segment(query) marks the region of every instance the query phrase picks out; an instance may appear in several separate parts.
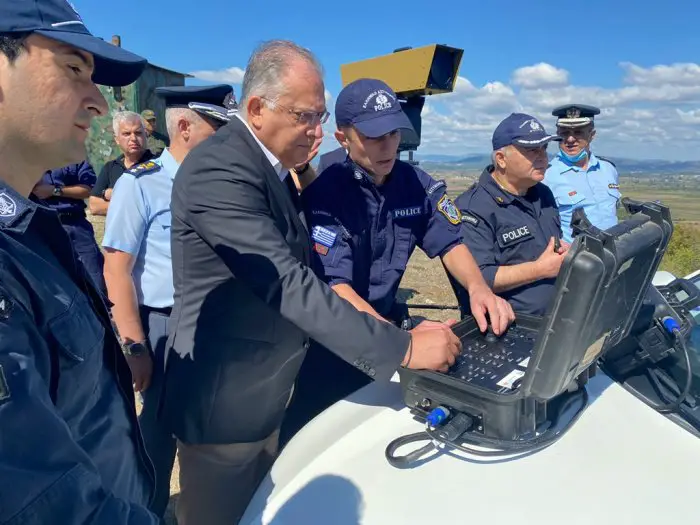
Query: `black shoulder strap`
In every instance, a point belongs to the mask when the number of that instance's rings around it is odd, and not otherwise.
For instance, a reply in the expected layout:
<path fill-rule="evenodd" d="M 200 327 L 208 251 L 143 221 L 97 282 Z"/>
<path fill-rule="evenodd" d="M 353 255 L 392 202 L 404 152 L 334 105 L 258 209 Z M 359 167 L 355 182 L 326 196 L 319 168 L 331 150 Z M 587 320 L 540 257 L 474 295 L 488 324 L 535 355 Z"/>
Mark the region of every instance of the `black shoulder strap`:
<path fill-rule="evenodd" d="M 609 163 L 614 167 L 616 167 L 615 163 L 613 162 L 609 159 L 608 158 L 597 155 L 596 155 L 599 160 L 601 160 L 605 161 Z"/>

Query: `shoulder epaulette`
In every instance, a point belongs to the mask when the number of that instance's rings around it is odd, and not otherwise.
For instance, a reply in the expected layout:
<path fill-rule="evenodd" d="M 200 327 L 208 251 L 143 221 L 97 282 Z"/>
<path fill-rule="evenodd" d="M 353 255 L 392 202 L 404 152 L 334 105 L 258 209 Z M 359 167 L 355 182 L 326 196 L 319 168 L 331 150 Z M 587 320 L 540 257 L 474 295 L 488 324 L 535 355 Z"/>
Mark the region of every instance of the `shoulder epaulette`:
<path fill-rule="evenodd" d="M 601 160 L 605 161 L 609 163 L 614 167 L 616 168 L 616 166 L 614 162 L 609 159 L 605 157 L 595 155 L 600 160 Z"/>
<path fill-rule="evenodd" d="M 145 174 L 159 171 L 162 168 L 161 165 L 151 160 L 139 164 L 131 168 L 126 172 L 137 178 Z"/>

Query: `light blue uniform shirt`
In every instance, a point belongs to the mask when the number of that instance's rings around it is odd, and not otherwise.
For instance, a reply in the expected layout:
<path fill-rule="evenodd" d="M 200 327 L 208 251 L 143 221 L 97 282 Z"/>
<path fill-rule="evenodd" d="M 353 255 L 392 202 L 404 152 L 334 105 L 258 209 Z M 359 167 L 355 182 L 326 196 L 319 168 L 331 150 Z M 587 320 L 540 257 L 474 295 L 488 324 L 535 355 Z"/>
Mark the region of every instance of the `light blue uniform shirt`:
<path fill-rule="evenodd" d="M 132 273 L 139 304 L 157 308 L 172 307 L 174 292 L 171 252 L 171 213 L 170 209 L 173 181 L 179 165 L 166 148 L 158 158 L 135 166 L 121 176 L 114 188 L 106 220 L 103 246 L 128 253 L 136 258 Z"/>
<path fill-rule="evenodd" d="M 546 170 L 544 182 L 552 191 L 559 208 L 563 238 L 567 242 L 572 243 L 571 221 L 573 212 L 576 208 L 583 208 L 589 221 L 596 227 L 600 229 L 607 229 L 617 224 L 617 209 L 620 197 L 619 182 L 619 176 L 616 169 L 610 162 L 591 154 L 587 170 L 566 164 L 558 155 L 552 160 L 550 167 Z"/>

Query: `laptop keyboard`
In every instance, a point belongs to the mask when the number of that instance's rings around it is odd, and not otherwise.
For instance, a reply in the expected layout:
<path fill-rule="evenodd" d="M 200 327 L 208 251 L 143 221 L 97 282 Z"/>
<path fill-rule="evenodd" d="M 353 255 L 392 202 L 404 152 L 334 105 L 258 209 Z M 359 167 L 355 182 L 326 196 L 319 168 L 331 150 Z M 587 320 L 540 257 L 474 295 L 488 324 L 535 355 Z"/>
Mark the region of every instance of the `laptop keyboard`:
<path fill-rule="evenodd" d="M 496 392 L 504 392 L 513 391 L 517 389 L 524 374 L 535 343 L 537 332 L 519 327 L 515 325 L 511 325 L 505 334 L 499 337 L 489 333 L 483 334 L 477 330 L 463 337 L 462 342 L 463 348 L 455 363 L 446 374 L 452 377 L 477 386 Z"/>

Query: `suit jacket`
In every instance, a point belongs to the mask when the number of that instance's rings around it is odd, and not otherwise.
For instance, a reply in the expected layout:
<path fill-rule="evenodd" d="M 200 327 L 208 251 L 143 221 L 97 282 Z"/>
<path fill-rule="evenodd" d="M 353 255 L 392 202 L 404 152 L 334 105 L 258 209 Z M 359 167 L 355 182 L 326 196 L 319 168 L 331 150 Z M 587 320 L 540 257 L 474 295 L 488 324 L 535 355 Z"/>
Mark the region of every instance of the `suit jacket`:
<path fill-rule="evenodd" d="M 163 414 L 176 436 L 184 442 L 216 444 L 259 441 L 279 427 L 310 337 L 337 353 L 340 357 L 377 379 L 388 379 L 399 366 L 409 344 L 409 334 L 357 310 L 318 279 L 310 269 L 311 247 L 300 204 L 289 175 L 283 183 L 244 123 L 236 118 L 188 154 L 175 177 L 172 199 L 172 251 L 175 292 L 168 345 Z"/>

